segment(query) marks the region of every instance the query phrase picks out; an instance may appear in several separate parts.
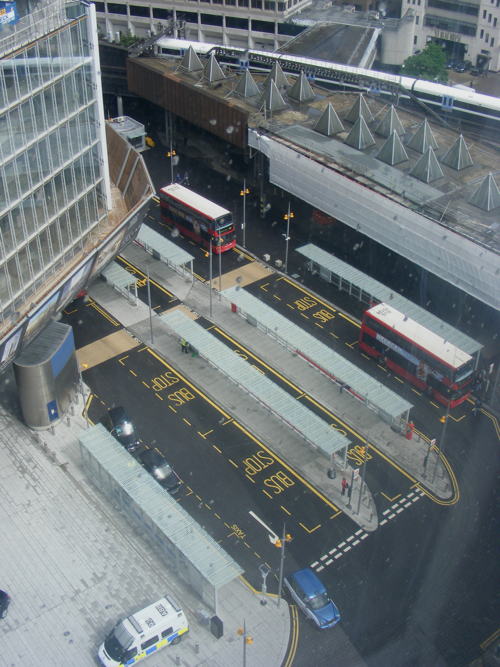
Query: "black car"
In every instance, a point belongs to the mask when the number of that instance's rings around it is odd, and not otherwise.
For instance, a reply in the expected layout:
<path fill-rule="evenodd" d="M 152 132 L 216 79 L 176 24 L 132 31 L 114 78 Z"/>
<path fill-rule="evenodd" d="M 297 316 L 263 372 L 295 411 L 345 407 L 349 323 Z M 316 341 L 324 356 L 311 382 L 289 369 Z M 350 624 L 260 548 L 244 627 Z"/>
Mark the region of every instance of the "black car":
<path fill-rule="evenodd" d="M 140 444 L 136 436 L 134 426 L 131 420 L 123 407 L 120 406 L 109 409 L 105 419 L 105 425 L 113 436 L 131 453 L 135 452 L 139 447 Z"/>
<path fill-rule="evenodd" d="M 2 619 L 6 617 L 8 609 L 10 602 L 10 597 L 5 591 L 1 590 L 0 591 L 0 618 Z"/>
<path fill-rule="evenodd" d="M 180 479 L 162 454 L 153 449 L 148 449 L 140 455 L 139 460 L 144 467 L 156 480 L 160 485 L 173 495 L 177 493 L 182 483 Z"/>

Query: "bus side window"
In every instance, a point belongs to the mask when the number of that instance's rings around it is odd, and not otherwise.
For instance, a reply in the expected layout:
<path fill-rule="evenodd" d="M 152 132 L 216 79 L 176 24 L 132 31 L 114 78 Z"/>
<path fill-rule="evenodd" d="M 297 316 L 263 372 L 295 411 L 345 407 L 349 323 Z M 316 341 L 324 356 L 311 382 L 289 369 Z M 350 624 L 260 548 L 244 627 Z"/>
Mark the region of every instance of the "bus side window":
<path fill-rule="evenodd" d="M 161 637 L 164 638 L 168 637 L 173 632 L 173 628 L 171 627 L 169 628 L 168 628 L 161 633 Z"/>
<path fill-rule="evenodd" d="M 146 649 L 158 642 L 158 636 L 154 636 L 142 644 L 141 645 L 141 649 L 145 650 Z"/>

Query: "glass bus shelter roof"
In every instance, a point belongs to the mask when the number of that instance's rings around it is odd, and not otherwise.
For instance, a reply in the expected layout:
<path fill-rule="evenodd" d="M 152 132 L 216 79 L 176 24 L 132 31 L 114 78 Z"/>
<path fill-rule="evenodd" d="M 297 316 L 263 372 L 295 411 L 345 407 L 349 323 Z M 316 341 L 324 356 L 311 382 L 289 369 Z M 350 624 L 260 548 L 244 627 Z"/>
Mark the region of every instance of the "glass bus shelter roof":
<path fill-rule="evenodd" d="M 412 301 L 393 291 L 388 287 L 331 254 L 310 243 L 296 249 L 297 252 L 305 256 L 313 263 L 339 277 L 373 297 L 375 301 L 386 303 L 434 333 L 440 336 L 471 356 L 483 348 L 480 343 L 450 325 Z"/>
<path fill-rule="evenodd" d="M 275 416 L 289 426 L 315 448 L 320 450 L 329 457 L 350 445 L 350 441 L 330 426 L 327 422 L 307 408 L 217 339 L 208 331 L 180 310 L 176 309 L 161 316 L 162 321 L 181 338 L 185 339 L 201 356 L 243 390 L 272 412 Z"/>
<path fill-rule="evenodd" d="M 260 329 L 277 338 L 279 342 L 315 366 L 336 382 L 344 385 L 346 390 L 360 398 L 371 409 L 384 418 L 394 420 L 407 415 L 413 405 L 363 371 L 326 345 L 243 289 L 233 287 L 223 291 L 224 297 L 253 319 Z"/>

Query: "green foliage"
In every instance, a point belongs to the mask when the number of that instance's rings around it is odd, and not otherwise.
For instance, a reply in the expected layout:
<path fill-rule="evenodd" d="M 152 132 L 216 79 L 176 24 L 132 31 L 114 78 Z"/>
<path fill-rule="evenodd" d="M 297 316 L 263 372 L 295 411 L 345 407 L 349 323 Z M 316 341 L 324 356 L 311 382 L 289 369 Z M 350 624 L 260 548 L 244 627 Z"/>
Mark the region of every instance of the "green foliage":
<path fill-rule="evenodd" d="M 120 38 L 119 44 L 125 47 L 129 47 L 139 41 L 140 38 L 129 33 L 126 35 L 121 35 Z"/>
<path fill-rule="evenodd" d="M 407 75 L 422 79 L 434 81 L 447 81 L 448 76 L 445 65 L 446 63 L 446 57 L 444 51 L 438 44 L 430 43 L 424 48 L 420 54 L 412 56 L 406 59 L 403 65 L 403 73 Z"/>

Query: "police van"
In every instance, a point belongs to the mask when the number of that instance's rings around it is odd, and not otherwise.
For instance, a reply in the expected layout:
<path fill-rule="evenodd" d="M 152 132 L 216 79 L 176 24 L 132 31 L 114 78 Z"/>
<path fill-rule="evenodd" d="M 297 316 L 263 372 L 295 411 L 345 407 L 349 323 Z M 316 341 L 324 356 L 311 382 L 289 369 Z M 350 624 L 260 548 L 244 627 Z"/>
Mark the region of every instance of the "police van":
<path fill-rule="evenodd" d="M 176 602 L 170 596 L 166 595 L 156 602 L 118 622 L 98 650 L 98 657 L 101 664 L 105 667 L 117 667 L 132 665 L 146 657 L 170 644 L 177 644 L 189 629 L 185 614 Z"/>

